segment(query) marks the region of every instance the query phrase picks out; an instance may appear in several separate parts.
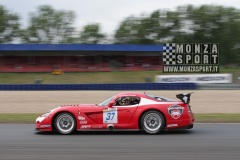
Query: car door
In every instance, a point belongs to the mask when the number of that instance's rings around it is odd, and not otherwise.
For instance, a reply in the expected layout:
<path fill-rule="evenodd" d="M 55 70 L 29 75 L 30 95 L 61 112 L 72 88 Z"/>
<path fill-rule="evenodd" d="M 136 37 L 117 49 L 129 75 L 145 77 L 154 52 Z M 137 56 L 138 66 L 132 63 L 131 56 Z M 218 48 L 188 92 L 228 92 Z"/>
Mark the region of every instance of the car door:
<path fill-rule="evenodd" d="M 140 100 L 140 98 L 135 96 L 122 96 L 117 98 L 114 100 L 116 104 L 111 107 L 103 107 L 101 116 L 100 114 L 98 118 L 98 123 L 109 124 L 126 124 L 130 122 L 139 104 Z"/>

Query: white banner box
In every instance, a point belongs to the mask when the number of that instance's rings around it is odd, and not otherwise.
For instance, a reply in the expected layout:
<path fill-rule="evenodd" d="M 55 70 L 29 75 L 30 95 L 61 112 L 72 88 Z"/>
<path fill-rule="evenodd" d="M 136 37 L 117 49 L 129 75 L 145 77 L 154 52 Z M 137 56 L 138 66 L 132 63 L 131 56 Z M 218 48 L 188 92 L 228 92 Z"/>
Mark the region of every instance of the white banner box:
<path fill-rule="evenodd" d="M 155 82 L 158 83 L 193 83 L 232 83 L 232 74 L 194 74 L 190 75 L 156 75 L 155 78 Z"/>

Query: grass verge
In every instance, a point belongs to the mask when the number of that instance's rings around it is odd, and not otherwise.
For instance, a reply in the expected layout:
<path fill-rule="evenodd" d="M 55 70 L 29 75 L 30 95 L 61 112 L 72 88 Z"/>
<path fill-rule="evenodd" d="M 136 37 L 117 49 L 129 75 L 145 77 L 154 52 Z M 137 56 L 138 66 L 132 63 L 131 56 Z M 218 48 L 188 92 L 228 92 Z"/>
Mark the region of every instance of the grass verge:
<path fill-rule="evenodd" d="M 214 114 L 210 113 L 212 114 L 195 114 L 195 116 L 196 122 L 203 123 L 240 123 L 240 114 L 224 114 L 222 113 Z"/>
<path fill-rule="evenodd" d="M 1 113 L 0 116 L 0 123 L 20 123 L 18 124 L 23 123 L 35 123 L 36 118 L 41 114 L 31 114 L 33 113 L 29 114 L 28 113 L 24 114 L 26 113 L 22 114 L 8 113 Z"/>
<path fill-rule="evenodd" d="M 203 123 L 240 123 L 240 114 L 222 114 L 218 113 L 220 114 L 195 114 L 195 117 L 196 121 L 194 122 Z M 35 119 L 41 114 L 14 114 L 10 113 L 10 114 L 5 113 L 1 113 L 0 116 L 0 123 L 35 123 Z"/>
<path fill-rule="evenodd" d="M 146 82 L 146 80 L 153 82 L 155 81 L 155 76 L 164 74 L 165 75 L 171 75 L 170 73 L 168 74 L 158 70 L 156 71 L 134 71 L 122 72 L 118 71 L 106 72 L 83 72 L 69 73 L 65 73 L 62 75 L 53 75 L 50 73 L 0 73 L 0 84 L 32 84 L 36 82 L 36 80 L 37 80 L 41 79 L 43 84 L 76 84 L 97 83 L 127 83 Z M 225 68 L 221 67 L 220 69 L 220 73 L 232 73 L 233 75 L 233 83 L 237 82 L 237 77 L 239 77 L 240 69 L 240 68 Z"/>

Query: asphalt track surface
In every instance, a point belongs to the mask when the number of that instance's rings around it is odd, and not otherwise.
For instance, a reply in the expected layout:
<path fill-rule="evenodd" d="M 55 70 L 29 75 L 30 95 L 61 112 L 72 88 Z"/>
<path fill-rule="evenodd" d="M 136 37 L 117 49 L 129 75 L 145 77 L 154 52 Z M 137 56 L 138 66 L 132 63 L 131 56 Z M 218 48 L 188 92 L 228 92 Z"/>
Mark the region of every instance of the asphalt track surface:
<path fill-rule="evenodd" d="M 179 160 L 201 160 L 205 159 L 210 160 L 240 160 L 240 124 L 196 124 L 192 130 L 178 130 L 165 132 L 159 135 L 148 135 L 138 132 L 104 132 L 78 132 L 72 135 L 60 135 L 56 133 L 41 133 L 34 131 L 34 125 L 30 124 L 0 124 L 0 159 L 8 160 L 12 159 L 23 160 L 29 159 L 54 160 L 60 160 L 64 159 L 69 160 L 119 160 L 140 160 L 144 159 L 149 160 L 154 159 L 158 160 L 162 159 L 166 160 L 170 159 Z"/>

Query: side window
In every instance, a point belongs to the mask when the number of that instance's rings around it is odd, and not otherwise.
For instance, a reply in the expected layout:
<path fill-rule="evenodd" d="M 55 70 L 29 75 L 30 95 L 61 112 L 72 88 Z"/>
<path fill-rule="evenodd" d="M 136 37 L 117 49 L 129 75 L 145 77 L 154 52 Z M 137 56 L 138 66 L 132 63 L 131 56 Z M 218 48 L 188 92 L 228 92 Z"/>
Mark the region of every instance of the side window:
<path fill-rule="evenodd" d="M 131 96 L 126 96 L 118 98 L 115 102 L 117 107 L 118 106 L 123 106 L 134 105 L 139 104 L 140 100 L 140 98 L 139 97 Z"/>
<path fill-rule="evenodd" d="M 131 104 L 133 105 L 141 103 L 140 102 L 140 98 L 138 97 L 132 97 Z"/>

